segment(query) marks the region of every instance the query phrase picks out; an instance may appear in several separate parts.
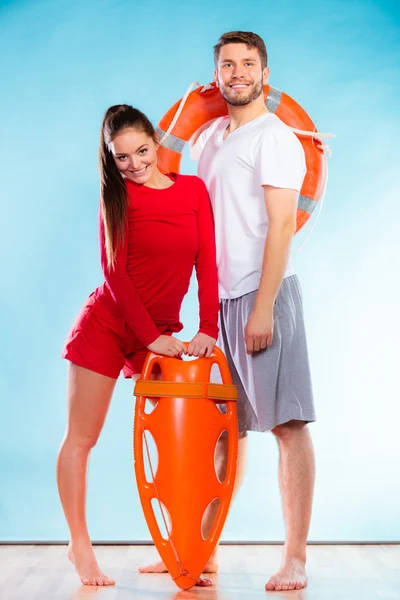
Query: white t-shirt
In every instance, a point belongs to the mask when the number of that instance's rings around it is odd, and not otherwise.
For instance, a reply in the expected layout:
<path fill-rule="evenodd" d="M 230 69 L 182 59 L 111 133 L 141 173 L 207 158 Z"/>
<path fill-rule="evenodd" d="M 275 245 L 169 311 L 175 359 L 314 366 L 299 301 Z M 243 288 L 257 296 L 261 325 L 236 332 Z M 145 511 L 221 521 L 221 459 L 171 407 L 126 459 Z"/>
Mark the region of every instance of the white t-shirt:
<path fill-rule="evenodd" d="M 292 189 L 300 191 L 306 171 L 306 165 L 302 145 L 292 131 L 275 114 L 267 113 L 231 132 L 224 141 L 223 135 L 229 123 L 229 116 L 217 119 L 200 136 L 191 150 L 191 158 L 199 160 L 198 173 L 205 183 L 209 192 L 214 213 L 220 298 L 236 298 L 258 289 L 260 281 L 265 243 L 269 223 L 265 206 L 263 185 Z M 294 272 L 289 265 L 284 277 Z"/>

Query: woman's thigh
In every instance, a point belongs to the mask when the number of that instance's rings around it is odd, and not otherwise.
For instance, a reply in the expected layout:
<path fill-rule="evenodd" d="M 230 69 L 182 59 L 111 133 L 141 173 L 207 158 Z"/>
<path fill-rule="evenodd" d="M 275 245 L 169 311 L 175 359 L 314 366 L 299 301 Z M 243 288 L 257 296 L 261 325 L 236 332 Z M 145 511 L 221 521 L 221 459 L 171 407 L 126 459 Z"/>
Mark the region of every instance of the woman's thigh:
<path fill-rule="evenodd" d="M 77 365 L 73 363 L 69 363 L 68 374 L 67 397 L 68 420 L 67 429 L 67 435 L 72 436 L 91 446 L 95 444 L 104 424 L 116 382 L 116 379 L 103 375 Z"/>

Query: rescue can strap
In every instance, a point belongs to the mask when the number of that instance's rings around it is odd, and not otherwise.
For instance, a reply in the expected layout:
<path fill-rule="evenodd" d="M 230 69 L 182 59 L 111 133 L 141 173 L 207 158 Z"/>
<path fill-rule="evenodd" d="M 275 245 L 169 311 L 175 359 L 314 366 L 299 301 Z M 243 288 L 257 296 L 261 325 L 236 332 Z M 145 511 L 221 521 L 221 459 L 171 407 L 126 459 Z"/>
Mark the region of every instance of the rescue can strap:
<path fill-rule="evenodd" d="M 234 385 L 205 382 L 185 382 L 146 380 L 138 379 L 135 385 L 134 392 L 134 396 L 143 396 L 148 398 L 157 397 L 195 398 L 200 399 L 208 398 L 213 400 L 218 403 L 222 403 L 230 401 L 236 402 L 238 398 L 238 394 L 237 387 Z"/>

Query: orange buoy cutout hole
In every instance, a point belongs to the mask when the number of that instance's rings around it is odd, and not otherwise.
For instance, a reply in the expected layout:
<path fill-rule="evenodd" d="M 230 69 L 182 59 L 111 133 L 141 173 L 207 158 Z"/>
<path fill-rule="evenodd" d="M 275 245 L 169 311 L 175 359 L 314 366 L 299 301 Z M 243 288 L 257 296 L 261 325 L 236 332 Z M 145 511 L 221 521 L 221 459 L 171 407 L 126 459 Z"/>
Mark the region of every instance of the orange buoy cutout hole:
<path fill-rule="evenodd" d="M 171 535 L 172 528 L 171 523 L 171 519 L 168 511 L 164 504 L 156 498 L 152 498 L 151 501 L 152 508 L 155 516 L 160 533 L 164 540 L 168 540 Z"/>
<path fill-rule="evenodd" d="M 146 400 L 144 410 L 145 414 L 151 414 L 157 406 L 158 402 L 158 400 L 154 398 L 148 399 L 147 397 Z"/>
<path fill-rule="evenodd" d="M 229 436 L 229 432 L 225 430 L 221 432 L 221 433 L 216 444 L 214 455 L 214 465 L 215 471 L 217 478 L 220 483 L 224 483 L 226 478 L 227 464 L 227 459 Z"/>
<path fill-rule="evenodd" d="M 142 438 L 143 447 L 144 463 L 145 475 L 147 483 L 153 483 L 153 476 L 156 477 L 158 466 L 158 451 L 156 443 L 152 434 L 148 430 L 144 430 Z M 147 451 L 148 447 L 151 463 L 151 468 L 149 461 Z M 146 446 L 146 440 L 147 442 L 147 449 Z"/>
<path fill-rule="evenodd" d="M 145 414 L 151 414 L 157 406 L 160 399 L 156 398 L 146 398 L 144 409 Z M 157 376 L 153 374 L 151 374 L 149 378 L 150 379 L 159 379 L 159 376 Z"/>
<path fill-rule="evenodd" d="M 214 465 L 216 476 L 219 482 L 223 484 L 226 478 L 227 464 L 227 458 L 229 435 L 229 431 L 225 430 L 221 432 L 221 433 L 217 441 L 214 453 Z M 201 529 L 202 536 L 204 540 L 208 539 L 212 530 L 219 511 L 220 503 L 220 498 L 214 498 L 209 504 L 205 510 L 202 518 Z"/>
<path fill-rule="evenodd" d="M 215 521 L 217 517 L 220 505 L 220 498 L 214 498 L 210 503 L 205 510 L 202 518 L 201 527 L 201 531 L 203 539 L 206 540 L 208 539 L 213 528 Z"/>

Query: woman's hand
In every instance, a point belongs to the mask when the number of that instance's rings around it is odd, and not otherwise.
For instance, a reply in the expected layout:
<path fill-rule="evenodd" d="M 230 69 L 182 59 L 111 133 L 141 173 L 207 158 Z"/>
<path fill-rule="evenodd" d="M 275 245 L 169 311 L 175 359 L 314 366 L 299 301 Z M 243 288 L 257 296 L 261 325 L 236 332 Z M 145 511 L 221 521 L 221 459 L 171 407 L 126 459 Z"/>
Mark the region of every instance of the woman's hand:
<path fill-rule="evenodd" d="M 151 352 L 167 356 L 179 357 L 186 353 L 186 347 L 181 341 L 176 338 L 172 336 L 164 335 L 160 335 L 156 340 L 147 347 Z"/>
<path fill-rule="evenodd" d="M 212 353 L 214 347 L 216 343 L 216 339 L 203 333 L 197 333 L 188 345 L 187 352 L 188 356 L 205 357 L 210 357 Z"/>

